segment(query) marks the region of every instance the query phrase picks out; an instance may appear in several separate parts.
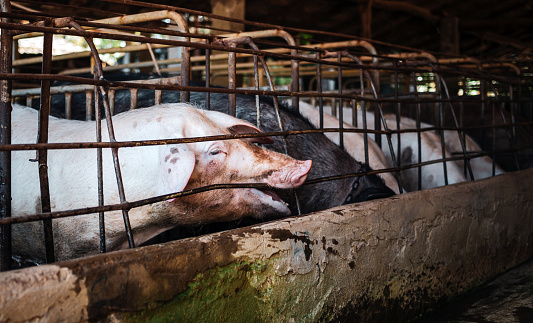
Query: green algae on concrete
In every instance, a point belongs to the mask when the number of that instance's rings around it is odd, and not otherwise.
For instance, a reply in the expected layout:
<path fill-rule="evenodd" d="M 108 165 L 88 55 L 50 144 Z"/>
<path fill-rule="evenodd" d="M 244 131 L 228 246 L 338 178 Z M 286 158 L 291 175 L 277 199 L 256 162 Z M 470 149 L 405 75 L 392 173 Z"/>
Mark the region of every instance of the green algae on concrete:
<path fill-rule="evenodd" d="M 131 313 L 120 318 L 127 322 L 243 322 L 259 322 L 264 321 L 261 311 L 269 292 L 269 288 L 263 288 L 264 284 L 269 278 L 265 270 L 267 266 L 266 261 L 247 262 L 243 261 L 226 266 L 213 268 L 197 275 L 188 285 L 187 290 L 181 293 L 169 302 L 151 310 L 147 310 L 140 313 Z"/>

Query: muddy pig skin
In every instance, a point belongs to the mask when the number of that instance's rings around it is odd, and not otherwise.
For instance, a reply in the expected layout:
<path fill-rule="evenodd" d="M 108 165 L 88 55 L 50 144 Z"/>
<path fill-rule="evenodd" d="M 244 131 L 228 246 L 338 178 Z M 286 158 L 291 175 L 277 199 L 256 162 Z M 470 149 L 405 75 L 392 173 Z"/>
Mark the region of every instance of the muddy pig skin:
<path fill-rule="evenodd" d="M 351 203 L 387 197 L 394 195 L 393 191 L 387 187 L 377 175 L 367 175 L 359 178 L 355 177 L 318 183 L 304 186 L 297 190 L 297 194 L 303 214 L 326 209 L 347 203 Z M 307 179 L 312 179 L 363 172 L 372 169 L 367 165 L 363 164 L 351 157 L 348 153 L 341 149 L 321 133 L 312 134 L 287 136 L 287 153 L 294 158 L 305 160 L 313 160 L 313 166 Z M 280 103 L 281 117 L 285 130 L 299 130 L 316 129 L 313 125 L 290 106 Z M 272 97 L 260 97 L 261 121 L 260 130 L 267 132 L 280 130 L 276 116 Z M 255 96 L 251 95 L 237 95 L 236 104 L 236 117 L 256 125 L 257 118 Z M 72 106 L 77 108 L 72 110 L 72 118 L 83 120 L 85 116 L 85 92 L 72 95 Z M 228 94 L 210 93 L 210 109 L 222 112 L 228 113 Z M 130 90 L 118 90 L 115 94 L 115 112 L 120 113 L 130 109 Z M 123 81 L 154 78 L 151 74 L 106 74 L 105 79 L 112 81 Z M 148 107 L 154 105 L 154 91 L 138 89 L 137 108 Z M 64 95 L 54 95 L 52 99 L 52 115 L 60 117 L 64 117 Z M 202 92 L 190 92 L 190 102 L 200 108 L 206 108 L 206 94 Z M 162 102 L 180 102 L 180 96 L 179 91 L 162 91 Z M 279 152 L 285 153 L 283 138 L 273 136 L 274 144 L 267 147 Z M 287 201 L 292 212 L 296 215 L 297 209 L 294 194 L 287 194 L 282 197 Z M 203 83 L 192 84 L 192 86 L 204 87 Z"/>
<path fill-rule="evenodd" d="M 254 143 L 272 142 L 269 137 L 264 138 L 223 140 L 177 144 L 142 146 L 119 148 L 119 156 L 126 199 L 131 202 L 208 185 L 228 183 L 264 183 L 275 189 L 293 189 L 302 185 L 311 169 L 312 160 L 300 161 L 280 153 L 268 150 Z M 289 208 L 272 189 L 239 188 L 235 189 L 213 190 L 131 209 L 129 215 L 135 242 L 140 244 L 158 234 L 176 226 L 235 220 L 244 217 L 268 218 L 269 216 L 290 215 Z M 251 124 L 222 113 L 197 109 L 187 104 L 177 103 L 124 112 L 112 118 L 117 141 L 154 140 L 199 137 L 239 133 L 256 133 L 261 131 Z M 48 151 L 48 171 L 52 212 L 98 206 L 97 191 L 96 149 L 55 149 Z M 53 220 L 56 259 L 61 260 L 83 256 L 98 252 L 99 240 L 98 215 L 91 214 Z M 14 216 L 40 213 L 40 198 L 38 163 L 34 162 L 36 151 L 12 151 L 12 208 Z M 13 225 L 14 253 L 22 258 L 43 261 L 44 255 L 41 221 Z M 95 122 L 59 119 L 50 116 L 49 143 L 95 142 Z M 12 144 L 34 143 L 38 125 L 38 111 L 14 104 L 12 115 Z M 109 251 L 128 247 L 121 210 L 105 213 L 106 243 Z M 120 203 L 110 149 L 103 149 L 104 202 L 107 206 Z M 103 133 L 103 142 L 108 141 L 107 131 Z M 108 129 L 104 120 L 102 127 Z"/>

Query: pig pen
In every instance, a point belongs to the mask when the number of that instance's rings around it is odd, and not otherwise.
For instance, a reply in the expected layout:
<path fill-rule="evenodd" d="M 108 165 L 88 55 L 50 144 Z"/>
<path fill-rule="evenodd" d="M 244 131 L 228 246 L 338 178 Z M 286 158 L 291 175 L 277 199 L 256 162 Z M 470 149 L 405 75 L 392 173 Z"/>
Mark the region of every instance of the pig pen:
<path fill-rule="evenodd" d="M 242 21 L 250 31 L 234 34 L 213 35 L 188 28 L 187 22 L 198 15 L 219 21 L 222 17 L 179 8 L 142 3 L 151 13 L 94 21 L 30 15 L 21 11 L 11 12 L 10 1 L 2 1 L 2 43 L 0 74 L 2 140 L 0 150 L 2 176 L 1 261 L 0 321 L 138 321 L 142 320 L 217 321 L 410 321 L 532 258 L 532 179 L 531 160 L 532 80 L 523 61 L 484 62 L 463 57 L 439 58 L 432 54 L 401 48 L 402 54 L 386 54 L 388 50 L 352 36 L 314 32 L 317 42 L 306 44 L 292 38 L 299 30 Z M 11 152 L 19 150 L 76 149 L 75 143 L 50 144 L 41 135 L 37 144 L 10 145 L 10 111 L 12 102 L 42 109 L 39 133 L 46 133 L 47 110 L 57 117 L 90 120 L 99 117 L 102 95 L 107 95 L 109 112 L 120 112 L 173 100 L 191 102 L 205 109 L 217 109 L 223 100 L 225 113 L 243 118 L 239 103 L 245 95 L 256 110 L 287 103 L 304 113 L 309 106 L 316 110 L 308 119 L 357 159 L 371 165 L 373 170 L 311 178 L 305 185 L 375 174 L 392 179 L 387 185 L 398 194 L 392 197 L 343 205 L 302 214 L 300 203 L 291 204 L 293 217 L 228 225 L 211 234 L 196 228 L 201 235 L 168 242 L 174 233 L 152 240 L 150 245 L 137 247 L 127 232 L 130 250 L 108 251 L 103 243 L 99 254 L 55 263 L 53 222 L 65 217 L 114 210 L 128 210 L 139 205 L 124 201 L 117 205 L 98 205 L 86 210 L 55 210 L 46 199 L 40 201 L 40 213 L 11 216 L 9 184 Z M 22 221 L 43 221 L 47 264 L 12 271 L 11 227 Z M 52 34 L 128 41 L 140 44 L 117 49 L 96 49 L 75 54 L 52 55 Z M 145 51 L 148 43 L 149 52 L 168 50 L 160 59 L 105 66 L 97 64 L 96 53 Z M 43 53 L 40 57 L 12 59 L 10 42 L 35 35 L 44 32 Z M 148 69 L 168 75 L 111 80 L 105 72 Z M 54 71 L 52 62 L 82 57 L 90 66 L 73 70 Z M 279 128 L 265 134 L 273 138 L 306 135 L 314 130 Z M 88 143 L 82 148 L 121 148 L 155 143 L 146 141 L 118 143 Z M 434 133 L 437 156 L 429 160 L 423 151 L 423 139 Z M 140 26 L 141 21 L 173 20 L 164 27 Z M 448 147 L 445 131 L 451 131 L 458 137 L 459 147 Z M 489 170 L 480 177 L 472 161 L 484 160 Z M 45 174 L 40 177 L 43 197 L 49 190 Z M 475 139 L 480 148 L 469 148 L 465 134 Z M 40 67 L 41 74 L 28 73 L 32 63 Z M 275 97 L 280 102 L 260 100 L 256 95 Z M 146 37 L 127 33 L 137 31 L 160 36 Z M 359 140 L 360 151 L 350 152 L 354 140 Z M 410 144 L 404 134 L 413 134 L 417 145 Z M 370 161 L 382 150 L 381 164 Z M 225 139 L 251 137 L 255 135 L 227 135 Z M 27 88 L 31 80 L 40 80 L 35 88 Z M 415 123 L 406 127 L 401 121 L 410 120 Z M 38 162 L 46 166 L 42 151 Z M 178 59 L 169 54 L 177 47 Z M 97 77 L 80 75 L 93 71 Z M 317 41 L 332 36 L 327 42 Z"/>

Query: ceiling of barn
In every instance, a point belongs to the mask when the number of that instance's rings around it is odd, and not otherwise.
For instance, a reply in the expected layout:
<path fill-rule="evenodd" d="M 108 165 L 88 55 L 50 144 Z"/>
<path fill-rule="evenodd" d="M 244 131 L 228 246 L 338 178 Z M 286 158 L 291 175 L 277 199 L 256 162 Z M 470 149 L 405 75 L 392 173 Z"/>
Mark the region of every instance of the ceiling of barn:
<path fill-rule="evenodd" d="M 245 20 L 298 28 L 317 30 L 369 37 L 374 40 L 435 52 L 441 51 L 441 31 L 443 27 L 443 21 L 456 21 L 459 32 L 459 53 L 465 55 L 486 59 L 513 58 L 533 59 L 533 0 L 444 0 L 440 1 L 418 0 L 398 1 L 390 0 L 274 0 L 268 1 L 245 0 Z M 89 0 L 49 0 L 45 2 L 21 0 L 14 2 L 14 10 L 21 10 L 22 6 L 45 11 L 49 10 L 47 5 L 53 2 L 68 5 L 63 7 L 61 14 L 97 18 L 101 18 L 124 14 L 131 14 L 147 10 L 138 6 L 125 5 L 114 0 L 109 1 Z M 186 0 L 153 0 L 148 2 L 171 5 L 211 13 L 210 1 Z M 367 8 L 371 14 L 371 22 L 366 30 L 362 27 L 361 12 L 370 1 L 372 6 Z M 56 7 L 54 13 L 60 13 Z"/>

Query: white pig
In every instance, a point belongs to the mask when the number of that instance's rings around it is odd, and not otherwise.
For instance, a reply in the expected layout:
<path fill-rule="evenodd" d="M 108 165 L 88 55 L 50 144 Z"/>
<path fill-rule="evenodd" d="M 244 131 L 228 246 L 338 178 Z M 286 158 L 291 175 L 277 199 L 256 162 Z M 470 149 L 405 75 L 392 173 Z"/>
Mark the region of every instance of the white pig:
<path fill-rule="evenodd" d="M 303 184 L 311 165 L 311 161 L 299 161 L 285 155 L 268 150 L 253 144 L 272 140 L 269 138 L 259 139 L 211 141 L 194 143 L 120 148 L 119 154 L 126 199 L 132 201 L 212 184 L 227 183 L 265 183 L 274 188 L 296 188 Z M 275 214 L 290 215 L 288 207 L 272 190 L 244 189 L 214 190 L 132 209 L 129 214 L 135 242 L 139 244 L 164 231 L 178 225 L 233 220 L 247 216 L 264 217 Z M 167 104 L 126 112 L 112 118 L 117 141 L 155 140 L 206 136 L 259 131 L 256 127 L 246 122 L 218 112 L 199 110 L 185 104 Z M 52 211 L 82 208 L 97 206 L 97 184 L 96 149 L 48 150 L 48 169 Z M 99 242 L 97 213 L 53 220 L 56 259 L 61 260 L 97 253 Z M 37 162 L 30 161 L 35 157 L 35 151 L 12 151 L 12 210 L 14 217 L 40 212 L 40 194 Z M 13 225 L 14 254 L 40 262 L 43 258 L 44 246 L 41 221 Z M 50 117 L 49 142 L 95 142 L 95 122 L 66 120 Z M 35 143 L 39 113 L 30 108 L 14 105 L 12 116 L 12 144 Z M 106 242 L 108 250 L 116 250 L 128 246 L 121 211 L 105 213 Z M 105 205 L 120 203 L 110 148 L 103 150 L 104 192 Z M 106 121 L 102 121 L 103 141 L 108 141 Z"/>
<path fill-rule="evenodd" d="M 418 153 L 418 146 L 417 133 L 401 133 L 401 152 L 397 151 L 398 144 L 397 135 L 391 135 L 391 143 L 393 147 L 396 161 L 404 165 L 414 164 L 419 162 Z M 424 162 L 442 158 L 442 151 L 440 141 L 440 137 L 433 132 L 421 132 L 421 144 L 422 152 L 421 161 Z M 445 180 L 442 162 L 428 165 L 422 167 L 421 184 L 422 189 L 432 188 L 445 185 Z M 411 168 L 401 172 L 400 180 L 402 188 L 408 191 L 413 191 L 418 190 L 418 168 Z M 462 182 L 466 180 L 460 167 L 455 162 L 446 162 L 447 170 L 448 184 Z M 386 160 L 384 164 L 388 167 L 393 167 L 392 154 L 389 148 L 386 136 L 382 134 L 381 141 L 382 141 L 381 150 Z M 396 117 L 393 115 L 385 115 L 385 121 L 390 130 L 396 130 Z M 374 129 L 375 118 L 373 113 L 367 111 L 366 115 L 367 123 L 367 129 Z M 411 119 L 402 117 L 406 122 L 400 124 L 400 129 L 415 129 L 416 127 L 411 124 Z M 345 138 L 345 145 L 353 145 L 362 140 L 362 134 L 359 139 L 354 136 Z M 363 129 L 363 122 L 362 111 L 358 110 L 358 122 L 357 127 Z M 344 109 L 344 120 L 351 120 L 350 109 Z M 335 117 L 331 123 L 338 127 L 338 119 Z M 451 154 L 445 146 L 445 155 L 451 158 Z M 331 107 L 325 107 L 324 111 L 328 112 L 331 111 Z M 373 142 L 376 151 L 380 148 Z M 375 134 L 370 134 L 369 138 L 375 138 Z M 371 155 L 377 156 L 375 151 Z M 396 189 L 399 187 L 396 183 Z M 360 149 L 360 153 L 364 152 Z"/>
<path fill-rule="evenodd" d="M 471 159 L 470 160 L 470 164 L 474 178 L 475 179 L 484 179 L 482 178 L 492 177 L 493 161 L 489 156 L 483 156 Z M 445 130 L 444 135 L 446 145 L 451 153 L 455 156 L 462 156 L 463 152 L 462 146 L 457 131 Z M 466 149 L 467 153 L 477 153 L 482 151 L 481 147 L 470 136 L 465 134 L 464 137 Z M 495 170 L 494 175 L 499 175 L 505 173 L 505 172 L 499 165 L 495 164 L 494 167 Z M 461 168 L 464 168 L 464 159 L 456 161 Z M 469 174 L 467 171 L 466 175 L 469 179 Z"/>

